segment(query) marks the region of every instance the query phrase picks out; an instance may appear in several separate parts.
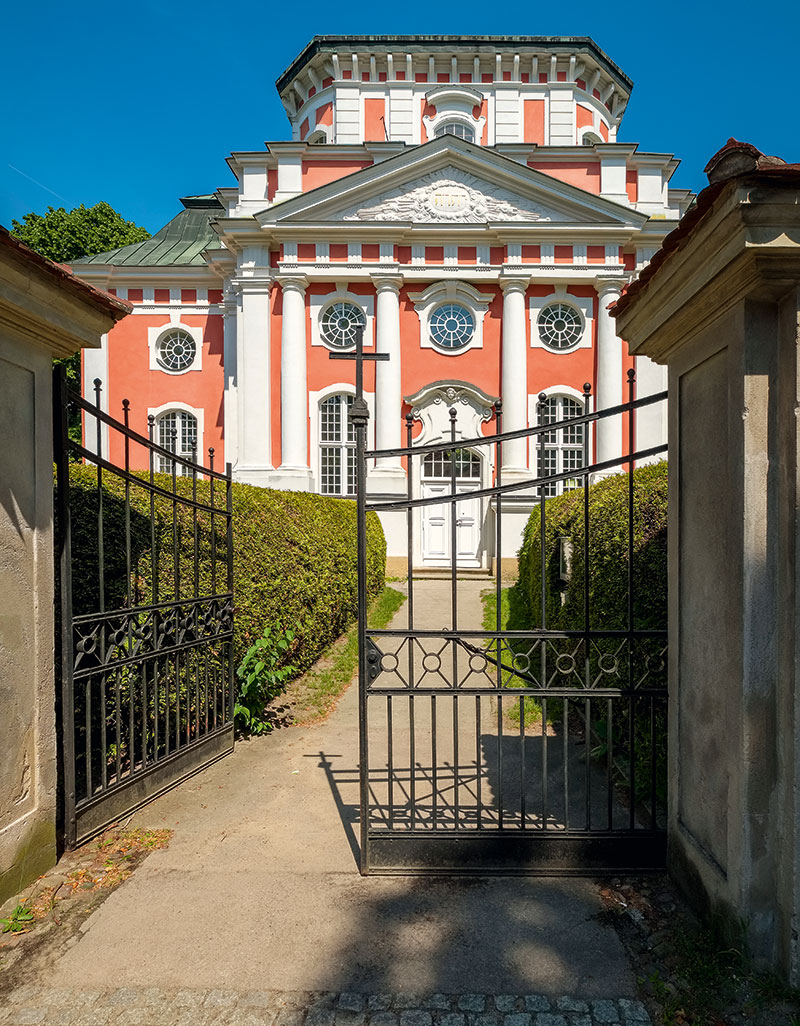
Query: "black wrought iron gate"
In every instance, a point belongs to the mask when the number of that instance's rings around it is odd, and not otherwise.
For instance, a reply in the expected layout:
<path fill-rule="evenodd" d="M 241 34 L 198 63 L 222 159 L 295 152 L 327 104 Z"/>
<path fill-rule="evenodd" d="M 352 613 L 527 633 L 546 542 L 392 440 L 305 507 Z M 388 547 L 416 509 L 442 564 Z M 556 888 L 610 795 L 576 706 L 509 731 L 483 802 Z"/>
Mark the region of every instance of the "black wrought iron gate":
<path fill-rule="evenodd" d="M 123 401 L 121 422 L 101 410 L 101 384 L 96 380 L 94 404 L 68 388 L 61 367 L 54 374 L 57 572 L 59 579 L 57 650 L 61 805 L 65 846 L 71 848 L 233 748 L 233 554 L 231 466 L 223 474 L 213 468 L 214 449 L 209 449 L 209 467 L 199 465 L 189 437 L 180 444 L 174 428 L 161 435 L 167 446 L 154 442 L 155 418 L 149 417 L 149 438 L 130 430 L 128 400 Z M 81 411 L 83 444 L 69 437 L 69 411 Z"/>
<path fill-rule="evenodd" d="M 637 400 L 631 371 L 628 401 L 615 408 L 594 412 L 588 384 L 579 416 L 550 422 L 541 395 L 539 427 L 503 433 L 501 402 L 495 406 L 495 435 L 461 438 L 455 409 L 450 410 L 450 440 L 413 447 L 410 415 L 405 448 L 366 451 L 367 406 L 360 398 L 362 367 L 359 359 L 356 402 L 352 409 L 357 443 L 360 580 L 359 643 L 361 872 L 366 873 L 590 873 L 603 868 L 645 869 L 663 866 L 665 858 L 666 716 L 666 622 L 643 626 L 638 606 L 648 584 L 634 579 L 638 504 L 633 467 L 666 451 L 666 445 L 635 451 L 635 411 L 666 401 L 666 392 Z M 365 527 L 367 510 L 406 512 L 408 557 L 407 627 L 373 630 L 366 626 Z M 628 591 L 623 623 L 607 623 L 591 599 L 592 516 L 590 502 L 593 483 L 604 475 L 627 472 L 623 506 L 628 529 L 619 569 Z M 465 622 L 460 608 L 456 536 L 458 503 L 478 499 L 492 505 L 494 529 L 493 628 Z M 538 598 L 524 628 L 506 629 L 503 623 L 502 543 L 504 518 L 514 496 L 525 495 L 538 511 Z M 418 629 L 415 598 L 420 584 L 414 577 L 416 511 L 433 503 L 449 505 L 450 554 L 449 585 L 436 628 Z M 367 501 L 365 487 L 368 462 L 387 455 L 404 458 L 408 472 L 407 496 L 397 500 Z M 414 495 L 412 463 L 443 452 L 450 462 L 450 493 L 430 498 Z M 559 602 L 559 584 L 573 574 L 582 575 L 582 609 L 578 629 L 552 630 L 554 602 Z M 533 480 L 502 482 L 503 444 L 530 438 L 532 462 L 546 472 Z M 494 473 L 492 486 L 457 494 L 457 464 L 465 450 L 490 455 Z M 619 458 L 591 463 L 590 427 L 608 418 L 618 418 L 625 451 Z M 577 508 L 574 537 L 556 537 L 548 527 L 548 496 L 561 486 L 572 491 Z M 561 433 L 581 428 L 582 458 L 561 473 L 548 473 L 548 450 Z"/>

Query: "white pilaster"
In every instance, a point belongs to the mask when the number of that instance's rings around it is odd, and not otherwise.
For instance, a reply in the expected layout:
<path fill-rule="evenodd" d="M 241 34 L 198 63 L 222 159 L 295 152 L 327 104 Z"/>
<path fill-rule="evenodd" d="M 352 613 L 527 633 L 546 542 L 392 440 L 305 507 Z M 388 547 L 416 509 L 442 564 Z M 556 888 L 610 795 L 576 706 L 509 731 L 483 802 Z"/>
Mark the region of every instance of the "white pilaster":
<path fill-rule="evenodd" d="M 595 409 L 599 411 L 619 405 L 623 402 L 622 342 L 616 335 L 615 321 L 610 315 L 609 306 L 619 299 L 622 285 L 620 279 L 606 280 L 599 278 L 595 283 L 598 299 L 597 332 L 597 377 L 595 391 Z M 596 421 L 596 461 L 601 462 L 619 457 L 622 453 L 622 425 L 620 416 Z M 614 467 L 609 473 L 617 472 Z"/>
<path fill-rule="evenodd" d="M 272 472 L 270 436 L 271 411 L 270 404 L 270 297 L 272 277 L 262 274 L 254 274 L 250 277 L 236 279 L 235 286 L 238 292 L 238 314 L 236 320 L 236 386 L 237 426 L 236 479 L 247 483 L 266 485 Z M 226 365 L 226 384 L 228 370 Z"/>
<path fill-rule="evenodd" d="M 281 347 L 281 464 L 273 481 L 279 487 L 296 490 L 309 490 L 311 486 L 311 473 L 308 461 L 308 405 L 305 290 L 308 280 L 303 276 L 286 276 L 278 279 L 282 288 L 283 296 Z"/>
<path fill-rule="evenodd" d="M 527 428 L 527 357 L 525 295 L 529 282 L 527 278 L 513 278 L 500 281 L 503 297 L 502 332 L 502 377 L 503 431 L 512 431 Z M 503 443 L 503 477 L 506 482 L 515 476 L 522 478 L 529 477 L 526 438 Z"/>
<path fill-rule="evenodd" d="M 226 282 L 223 300 L 223 349 L 224 383 L 223 405 L 224 459 L 235 467 L 238 462 L 239 438 L 238 411 L 237 338 L 237 312 L 238 306 L 235 288 L 232 283 Z M 221 466 L 219 461 L 223 454 L 217 453 L 217 465 Z"/>
<path fill-rule="evenodd" d="M 375 405 L 376 427 L 376 448 L 399 448 L 402 443 L 402 389 L 399 294 L 402 283 L 402 277 L 375 277 L 373 279 L 377 295 L 376 349 L 378 353 L 388 354 L 389 360 L 376 363 L 376 396 Z M 400 457 L 385 457 L 376 461 L 376 466 L 370 474 L 370 491 L 399 492 L 405 490 L 405 474 Z"/>
<path fill-rule="evenodd" d="M 636 414 L 635 429 L 636 433 L 635 442 L 637 450 L 644 450 L 666 443 L 668 430 L 667 403 L 663 401 L 639 409 Z M 668 368 L 654 363 L 649 357 L 641 355 L 635 357 L 636 383 L 636 398 L 644 398 L 667 389 Z M 638 461 L 637 465 L 656 462 L 666 458 L 666 453 Z"/>

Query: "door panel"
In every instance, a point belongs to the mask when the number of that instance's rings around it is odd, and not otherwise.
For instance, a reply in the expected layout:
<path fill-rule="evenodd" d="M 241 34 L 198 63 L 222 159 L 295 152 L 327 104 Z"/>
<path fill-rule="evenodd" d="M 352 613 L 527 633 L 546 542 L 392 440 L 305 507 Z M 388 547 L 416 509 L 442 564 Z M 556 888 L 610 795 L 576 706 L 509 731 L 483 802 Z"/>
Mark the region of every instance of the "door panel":
<path fill-rule="evenodd" d="M 422 561 L 428 565 L 450 565 L 451 528 L 449 506 L 448 502 L 422 507 Z M 480 540 L 482 521 L 481 501 L 476 499 L 462 501 L 457 504 L 456 521 L 456 548 L 457 566 L 475 567 L 480 565 Z M 450 482 L 422 482 L 422 497 L 450 494 Z M 479 488 L 479 482 L 471 482 L 467 484 L 457 483 L 457 494 L 466 494 Z"/>

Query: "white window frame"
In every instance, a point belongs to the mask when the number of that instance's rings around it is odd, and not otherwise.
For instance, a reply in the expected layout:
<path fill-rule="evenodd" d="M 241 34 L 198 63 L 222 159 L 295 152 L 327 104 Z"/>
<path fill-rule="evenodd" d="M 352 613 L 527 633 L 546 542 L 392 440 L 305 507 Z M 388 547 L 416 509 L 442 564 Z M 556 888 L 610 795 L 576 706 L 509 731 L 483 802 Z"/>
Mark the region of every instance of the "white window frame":
<path fill-rule="evenodd" d="M 309 408 L 313 415 L 309 417 L 310 421 L 309 438 L 313 469 L 313 489 L 316 493 L 321 494 L 321 452 L 320 429 L 320 406 L 323 401 L 333 395 L 340 394 L 349 395 L 355 397 L 355 388 L 351 383 L 337 382 L 325 387 L 321 390 L 309 392 Z M 370 418 L 368 424 L 368 446 L 373 447 L 375 412 L 374 393 L 365 392 L 364 397 L 370 412 Z"/>
<path fill-rule="evenodd" d="M 563 385 L 554 385 L 541 390 L 547 399 L 556 398 L 566 398 L 578 402 L 583 410 L 585 398 L 584 393 L 571 386 Z M 538 457 L 539 435 L 534 435 L 529 438 L 529 455 L 528 465 L 532 468 L 534 475 L 538 477 Z M 528 419 L 530 426 L 539 427 L 538 415 L 539 393 L 528 395 Z M 587 440 L 588 463 L 592 464 L 593 442 L 592 423 L 583 425 L 584 430 L 587 434 Z M 557 459 L 558 473 L 562 472 L 563 461 L 559 455 Z M 556 485 L 558 491 L 554 494 L 562 494 L 564 491 L 563 482 Z M 556 448 L 561 452 L 562 447 L 560 443 Z M 590 405 L 590 412 L 594 408 L 593 401 Z"/>
<path fill-rule="evenodd" d="M 476 129 L 474 123 L 471 123 L 471 119 L 467 119 L 460 116 L 451 116 L 442 119 L 433 130 L 434 138 L 440 138 L 446 135 L 452 135 L 456 138 L 461 138 L 465 141 L 475 143 L 476 139 Z M 447 127 L 452 126 L 462 126 L 472 134 L 472 139 L 467 139 L 462 136 L 457 136 L 455 133 L 447 132 Z"/>
<path fill-rule="evenodd" d="M 592 347 L 594 330 L 594 297 L 579 297 L 567 292 L 565 287 L 560 287 L 546 296 L 530 296 L 529 301 L 530 333 L 530 346 L 558 355 L 572 353 L 579 349 Z M 549 346 L 540 339 L 538 327 L 538 318 L 543 309 L 555 303 L 562 303 L 573 307 L 580 314 L 583 326 L 582 334 L 576 343 L 565 349 L 559 349 Z"/>
<path fill-rule="evenodd" d="M 461 122 L 469 126 L 474 132 L 474 145 L 482 144 L 483 130 L 487 120 L 485 115 L 475 118 L 472 112 L 474 107 L 483 105 L 484 94 L 464 84 L 454 83 L 442 83 L 428 91 L 425 95 L 426 103 L 437 110 L 433 117 L 425 116 L 422 120 L 429 142 L 436 137 L 436 129 L 445 122 Z"/>
<path fill-rule="evenodd" d="M 410 293 L 409 297 L 413 303 L 420 322 L 420 349 L 432 349 L 438 353 L 451 357 L 457 357 L 473 349 L 483 349 L 483 321 L 489 306 L 494 297 L 481 292 L 466 282 L 454 279 L 435 283 L 421 293 Z M 460 348 L 450 349 L 438 345 L 430 337 L 430 319 L 433 312 L 441 305 L 446 303 L 458 303 L 467 308 L 473 317 L 475 328 L 472 337 L 468 343 Z"/>
<path fill-rule="evenodd" d="M 158 421 L 161 416 L 168 413 L 187 413 L 195 417 L 197 428 L 197 439 L 196 462 L 202 465 L 207 465 L 204 443 L 204 409 L 194 407 L 179 401 L 167 402 L 159 407 L 148 409 L 148 416 L 152 415 L 155 419 L 155 426 L 154 441 L 159 444 L 159 434 Z M 179 464 L 178 471 L 178 476 L 182 476 L 180 472 L 181 468 Z M 156 454 L 156 461 L 161 460 L 160 456 Z M 159 470 L 157 465 L 156 472 L 164 472 Z"/>
<path fill-rule="evenodd" d="M 149 368 L 171 376 L 177 376 L 195 371 L 202 371 L 202 358 L 203 328 L 195 326 L 190 326 L 181 322 L 178 314 L 171 315 L 169 321 L 157 327 L 148 327 Z M 181 330 L 190 335 L 195 344 L 195 355 L 191 364 L 180 370 L 171 370 L 162 366 L 158 359 L 158 341 L 170 330 Z"/>
<path fill-rule="evenodd" d="M 337 302 L 343 301 L 352 303 L 361 308 L 365 315 L 364 349 L 374 348 L 375 342 L 375 317 L 374 313 L 375 301 L 374 296 L 368 295 L 360 295 L 349 292 L 347 283 L 342 283 L 332 292 L 322 295 L 312 294 L 308 296 L 308 300 L 311 316 L 311 345 L 321 347 L 333 352 L 348 352 L 349 350 L 329 345 L 322 337 L 321 328 L 321 320 L 328 307 Z"/>

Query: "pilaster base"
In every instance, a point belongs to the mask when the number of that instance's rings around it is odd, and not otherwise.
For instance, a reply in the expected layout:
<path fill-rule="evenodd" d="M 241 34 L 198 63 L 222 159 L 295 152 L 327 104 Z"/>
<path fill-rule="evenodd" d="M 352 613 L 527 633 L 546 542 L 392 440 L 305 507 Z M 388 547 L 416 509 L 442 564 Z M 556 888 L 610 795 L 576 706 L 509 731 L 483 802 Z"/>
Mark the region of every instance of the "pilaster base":
<path fill-rule="evenodd" d="M 249 484 L 264 487 L 273 487 L 272 480 L 272 476 L 275 472 L 273 466 L 249 466 L 238 464 L 232 468 L 232 478 L 235 482 Z"/>
<path fill-rule="evenodd" d="M 281 490 L 298 491 L 313 491 L 312 471 L 307 467 L 296 467 L 282 466 L 272 472 L 268 486 Z"/>
<path fill-rule="evenodd" d="M 384 495 L 405 495 L 407 491 L 407 479 L 406 474 L 402 467 L 398 468 L 384 468 L 378 467 L 368 471 L 367 478 L 367 494 L 371 496 L 379 494 Z"/>

